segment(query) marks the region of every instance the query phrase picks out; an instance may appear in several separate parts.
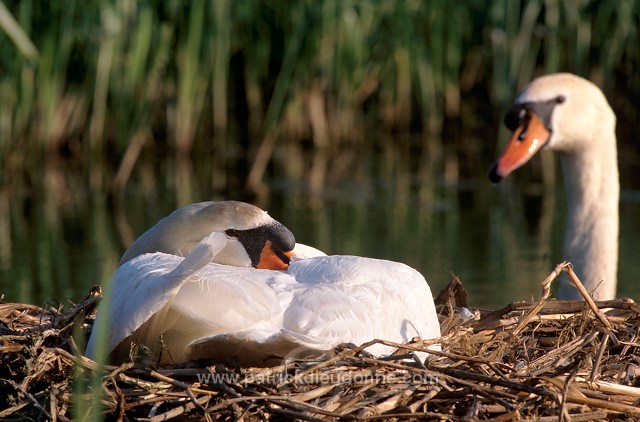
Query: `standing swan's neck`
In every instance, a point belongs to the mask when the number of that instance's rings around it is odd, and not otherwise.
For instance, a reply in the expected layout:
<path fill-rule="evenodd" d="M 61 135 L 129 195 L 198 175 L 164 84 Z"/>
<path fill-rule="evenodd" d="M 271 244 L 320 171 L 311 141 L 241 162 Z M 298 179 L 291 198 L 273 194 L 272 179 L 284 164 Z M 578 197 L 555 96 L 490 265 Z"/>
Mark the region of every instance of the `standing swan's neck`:
<path fill-rule="evenodd" d="M 615 133 L 616 117 L 603 93 L 597 86 L 585 79 L 569 73 L 559 73 L 537 77 L 522 91 L 505 117 L 505 124 L 512 132 L 506 148 L 490 170 L 489 177 L 495 184 L 526 162 L 543 147 L 556 151 L 561 155 L 568 205 L 568 216 L 564 250 L 564 259 L 571 262 L 576 273 L 587 289 L 596 299 L 607 300 L 615 297 L 617 280 L 619 179 L 618 174 L 616 137 Z M 565 282 L 560 288 L 559 299 L 583 299 L 575 287 Z"/>
<path fill-rule="evenodd" d="M 562 153 L 562 164 L 568 201 L 568 217 L 564 248 L 564 259 L 573 263 L 574 270 L 588 291 L 592 293 L 595 299 L 605 300 L 615 297 L 617 280 L 618 242 L 619 220 L 618 212 L 619 194 L 619 183 L 615 129 L 608 133 L 599 133 L 591 135 L 601 138 L 591 144 L 591 148 L 582 148 L 576 151 Z M 561 285 L 559 299 L 583 299 L 572 284 L 566 282 Z"/>

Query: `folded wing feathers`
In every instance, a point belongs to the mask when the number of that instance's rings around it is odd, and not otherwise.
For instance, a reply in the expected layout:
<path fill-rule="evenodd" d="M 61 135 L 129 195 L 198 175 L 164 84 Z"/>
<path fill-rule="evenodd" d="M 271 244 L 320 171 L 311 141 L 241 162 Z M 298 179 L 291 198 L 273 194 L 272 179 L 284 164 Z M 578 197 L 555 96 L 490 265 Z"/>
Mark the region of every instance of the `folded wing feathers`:
<path fill-rule="evenodd" d="M 342 342 L 362 343 L 377 337 L 400 342 L 410 340 L 415 334 L 426 338 L 439 337 L 439 327 L 431 293 L 425 280 L 418 272 L 403 264 L 367 258 L 344 256 L 324 256 L 292 262 L 288 272 L 232 267 L 210 263 L 215 254 L 224 247 L 227 238 L 221 233 L 214 233 L 201 241 L 186 258 L 163 254 L 146 255 L 136 258 L 119 268 L 114 275 L 113 298 L 109 319 L 114 330 L 110 339 L 111 350 L 156 314 L 151 324 L 146 324 L 140 338 L 156 338 L 166 330 L 167 338 L 172 338 L 179 351 L 175 354 L 186 358 L 205 357 L 206 353 L 223 350 L 225 341 L 254 353 L 282 353 L 296 344 L 314 349 L 327 350 Z M 376 348 L 372 353 L 389 353 L 388 349 Z M 170 327 L 160 320 L 171 315 Z M 172 312 L 160 312 L 164 307 Z"/>
<path fill-rule="evenodd" d="M 223 233 L 214 232 L 202 240 L 185 259 L 172 255 L 160 253 L 142 255 L 127 262 L 118 268 L 110 280 L 112 293 L 107 306 L 101 306 L 97 314 L 94 325 L 99 328 L 101 319 L 107 317 L 111 330 L 108 343 L 109 353 L 123 340 L 130 335 L 154 315 L 158 313 L 195 271 L 206 265 L 225 246 L 226 238 Z M 87 346 L 87 355 L 91 357 L 95 352 L 96 336 L 92 335 Z"/>

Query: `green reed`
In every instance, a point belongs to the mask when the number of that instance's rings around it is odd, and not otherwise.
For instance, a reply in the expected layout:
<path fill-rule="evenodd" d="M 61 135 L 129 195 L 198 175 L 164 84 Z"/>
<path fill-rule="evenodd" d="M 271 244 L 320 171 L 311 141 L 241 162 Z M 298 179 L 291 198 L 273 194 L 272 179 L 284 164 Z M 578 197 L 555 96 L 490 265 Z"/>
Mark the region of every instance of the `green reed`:
<path fill-rule="evenodd" d="M 351 214 L 338 207 L 300 214 L 284 207 L 280 216 L 293 226 L 313 214 L 317 230 L 307 242 L 328 250 L 346 254 L 357 248 L 353 239 L 375 237 L 363 255 L 378 255 L 376 245 L 391 241 L 398 255 L 385 257 L 407 261 L 410 250 L 427 251 L 426 237 L 417 235 L 412 244 L 396 237 L 409 226 L 445 240 L 443 250 L 430 253 L 451 255 L 477 249 L 459 246 L 466 230 L 455 217 L 410 212 L 411 174 L 419 174 L 421 204 L 436 196 L 435 174 L 442 174 L 446 184 L 455 182 L 466 163 L 486 162 L 486 147 L 456 141 L 464 135 L 479 143 L 476 127 L 499 126 L 499 116 L 521 86 L 538 73 L 566 70 L 591 78 L 608 90 L 633 99 L 640 97 L 639 1 L 499 0 L 454 2 L 443 0 L 339 0 L 282 2 L 266 0 L 167 1 L 133 0 L 42 2 L 31 0 L 0 0 L 0 217 L 0 265 L 20 268 L 8 294 L 15 300 L 29 301 L 35 297 L 79 297 L 73 286 L 106 282 L 123 247 L 139 234 L 123 223 L 118 224 L 120 239 L 105 228 L 110 227 L 105 195 L 81 196 L 76 191 L 111 189 L 123 195 L 126 187 L 150 198 L 148 210 L 126 208 L 116 200 L 113 207 L 144 228 L 171 210 L 160 210 L 165 190 L 175 194 L 177 204 L 205 199 L 199 192 L 240 192 L 246 183 L 258 192 L 264 179 L 273 175 L 306 183 L 315 192 L 349 172 L 359 183 Z M 71 251 L 63 249 L 65 233 L 73 232 L 66 212 L 87 221 L 97 253 L 91 269 L 78 268 Z M 76 416 L 99 420 L 101 372 L 78 375 Z M 510 246 L 495 241 L 486 253 L 490 262 L 517 262 L 498 258 L 520 249 L 508 232 L 496 234 Z M 375 195 L 390 204 L 383 222 L 375 220 L 360 192 L 381 188 Z M 27 217 L 10 195 L 30 197 L 29 188 L 44 195 Z M 173 180 L 157 180 L 158 166 L 176 167 Z M 363 159 L 362 150 L 376 150 L 382 158 L 374 164 Z M 494 217 L 480 213 L 474 226 L 495 229 L 485 222 Z M 91 274 L 92 279 L 77 283 L 78 274 Z M 353 226 L 356 236 L 335 229 Z M 84 405 L 85 392 L 92 391 L 90 403 Z M 493 275 L 512 270 L 496 266 Z M 433 266 L 427 273 L 436 275 L 442 268 Z M 494 148 L 497 139 L 481 140 Z M 290 200 L 303 201 L 302 195 L 290 195 Z M 424 253 L 409 259 L 422 260 Z"/>
<path fill-rule="evenodd" d="M 538 73 L 565 70 L 582 74 L 614 91 L 620 85 L 640 89 L 637 75 L 640 8 L 636 0 L 591 2 L 560 0 L 534 0 L 523 2 L 506 0 L 454 2 L 441 0 L 396 2 L 391 0 L 270 2 L 265 0 L 196 2 L 133 0 L 45 3 L 28 0 L 0 3 L 0 24 L 4 40 L 0 45 L 0 156 L 5 184 L 16 160 L 30 171 L 56 154 L 80 160 L 93 187 L 125 187 L 141 156 L 173 151 L 182 156 L 205 150 L 215 164 L 213 184 L 221 190 L 228 186 L 228 170 L 239 167 L 252 169 L 252 179 L 261 180 L 266 172 L 288 165 L 281 155 L 282 144 L 297 144 L 311 140 L 314 148 L 327 150 L 328 157 L 352 145 L 370 149 L 375 143 L 365 142 L 368 131 L 412 131 L 426 134 L 422 147 L 439 157 L 446 142 L 441 135 L 447 121 L 457 121 L 464 106 L 472 110 L 493 108 L 496 117 L 523 84 Z"/>

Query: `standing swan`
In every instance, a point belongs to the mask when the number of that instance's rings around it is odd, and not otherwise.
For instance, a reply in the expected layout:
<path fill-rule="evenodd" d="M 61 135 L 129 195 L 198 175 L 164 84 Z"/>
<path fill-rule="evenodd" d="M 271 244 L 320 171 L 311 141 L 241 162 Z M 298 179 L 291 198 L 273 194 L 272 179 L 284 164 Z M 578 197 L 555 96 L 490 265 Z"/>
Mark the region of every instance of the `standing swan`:
<path fill-rule="evenodd" d="M 619 194 L 619 182 L 615 128 L 616 118 L 601 90 L 592 83 L 580 77 L 565 72 L 540 77 L 531 82 L 517 98 L 505 117 L 505 125 L 513 132 L 506 149 L 490 170 L 490 180 L 496 183 L 524 164 L 544 146 L 559 152 L 568 200 L 568 217 L 564 245 L 564 259 L 572 263 L 577 275 L 597 300 L 609 300 L 616 296 L 619 218 L 618 212 Z M 582 297 L 572 284 L 563 282 L 558 295 L 560 299 L 581 299 Z"/>
<path fill-rule="evenodd" d="M 350 256 L 327 256 L 311 247 L 296 245 L 292 233 L 255 206 L 232 201 L 194 204 L 175 211 L 140 237 L 123 256 L 121 264 L 112 277 L 110 303 L 100 307 L 94 326 L 107 325 L 107 350 L 116 361 L 126 359 L 132 343 L 143 344 L 151 350 L 154 358 L 164 364 L 184 362 L 195 359 L 234 357 L 243 365 L 263 365 L 276 356 L 280 358 L 292 353 L 317 354 L 343 343 L 361 343 L 378 338 L 404 343 L 417 336 L 427 339 L 440 337 L 440 328 L 429 286 L 418 272 L 401 263 Z M 94 330 L 89 341 L 86 354 L 91 357 L 96 355 L 99 330 Z M 379 344 L 366 349 L 375 354 L 386 354 L 394 350 Z"/>

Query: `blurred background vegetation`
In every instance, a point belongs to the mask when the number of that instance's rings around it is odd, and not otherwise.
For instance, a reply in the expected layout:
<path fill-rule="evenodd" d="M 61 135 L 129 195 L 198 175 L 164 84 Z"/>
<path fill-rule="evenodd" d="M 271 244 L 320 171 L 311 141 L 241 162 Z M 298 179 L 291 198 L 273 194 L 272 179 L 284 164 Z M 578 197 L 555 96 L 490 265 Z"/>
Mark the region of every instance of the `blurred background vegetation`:
<path fill-rule="evenodd" d="M 476 177 L 485 183 L 487 169 L 499 149 L 502 113 L 525 83 L 543 72 L 570 71 L 590 79 L 603 88 L 629 136 L 619 136 L 623 189 L 632 185 L 629 168 L 640 161 L 637 145 L 638 100 L 640 96 L 640 2 L 633 0 L 607 1 L 583 0 L 470 0 L 459 2 L 443 0 L 325 0 L 275 1 L 269 0 L 161 1 L 131 0 L 74 1 L 0 0 L 0 265 L 5 271 L 21 267 L 5 285 L 27 280 L 15 298 L 29 298 L 36 289 L 41 294 L 79 295 L 67 281 L 80 265 L 93 272 L 90 284 L 111 273 L 124 246 L 156 220 L 176 207 L 194 201 L 226 198 L 245 199 L 270 208 L 274 216 L 288 215 L 284 204 L 273 204 L 274 191 L 296 191 L 308 211 L 339 190 L 347 197 L 371 196 L 423 209 L 437 202 L 440 186 L 454 186 L 457 193 L 471 190 Z M 83 263 L 61 243 L 86 246 L 89 231 L 95 255 Z M 544 156 L 540 166 L 525 170 L 552 184 L 554 168 Z M 322 247 L 328 235 L 323 225 L 312 237 Z M 64 290 L 31 281 L 53 279 L 67 286 Z M 289 210 L 290 226 L 304 218 Z M 462 236 L 456 222 L 441 225 Z M 388 212 L 393 220 L 408 211 L 395 209 Z M 114 231 L 104 223 L 116 215 Z M 354 224 L 366 233 L 367 224 Z M 448 247 L 456 253 L 455 238 Z M 386 188 L 394 197 L 383 196 Z"/>

